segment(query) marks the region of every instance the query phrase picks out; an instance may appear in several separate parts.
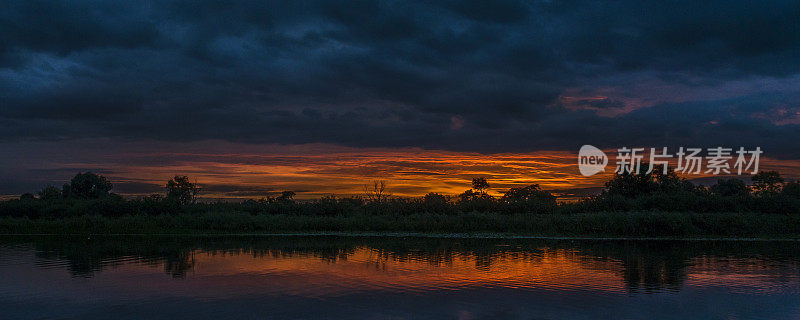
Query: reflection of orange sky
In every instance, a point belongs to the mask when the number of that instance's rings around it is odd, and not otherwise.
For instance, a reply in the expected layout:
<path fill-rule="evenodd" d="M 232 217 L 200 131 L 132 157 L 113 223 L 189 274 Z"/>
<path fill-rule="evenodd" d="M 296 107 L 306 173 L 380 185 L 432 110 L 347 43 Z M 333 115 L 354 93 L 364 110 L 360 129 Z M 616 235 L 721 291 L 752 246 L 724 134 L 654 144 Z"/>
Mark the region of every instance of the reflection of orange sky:
<path fill-rule="evenodd" d="M 230 253 L 197 251 L 192 254 L 193 266 L 185 275 L 190 281 L 179 283 L 190 287 L 191 295 L 213 297 L 222 291 L 240 294 L 267 293 L 313 297 L 335 296 L 360 291 L 385 291 L 419 293 L 427 291 L 454 290 L 473 287 L 501 287 L 506 288 L 569 291 L 600 291 L 608 293 L 623 293 L 627 291 L 622 276 L 622 266 L 615 262 L 594 260 L 569 250 L 550 250 L 535 254 L 509 252 L 492 255 L 489 259 L 468 254 L 456 253 L 439 261 L 432 261 L 431 256 L 417 257 L 393 254 L 366 247 L 359 247 L 334 259 L 306 253 L 284 255 L 281 251 L 258 254 L 248 251 Z M 114 279 L 118 285 L 135 287 L 138 292 L 162 292 L 169 282 L 143 282 L 134 280 L 164 268 L 150 264 L 127 263 L 95 273 L 97 279 Z M 133 280 L 126 284 L 121 278 Z"/>
<path fill-rule="evenodd" d="M 422 293 L 428 291 L 456 290 L 474 287 L 489 288 L 508 288 L 525 290 L 590 291 L 618 294 L 625 294 L 630 291 L 623 277 L 629 267 L 619 261 L 588 256 L 576 251 L 561 249 L 536 252 L 499 252 L 488 257 L 456 252 L 439 256 L 390 253 L 367 247 L 358 247 L 351 251 L 330 257 L 309 253 L 287 253 L 279 251 L 254 252 L 250 251 L 196 251 L 190 256 L 194 266 L 185 274 L 188 281 L 171 282 L 167 281 L 142 282 L 143 275 L 163 272 L 163 266 L 130 262 L 107 268 L 93 276 L 98 279 L 114 279 L 116 285 L 129 286 L 144 295 L 174 291 L 201 297 L 214 297 L 223 292 L 242 295 L 268 293 L 320 298 L 360 292 L 387 291 L 410 293 Z M 766 260 L 744 260 L 720 258 L 697 258 L 691 260 L 686 269 L 686 280 L 682 286 L 702 288 L 725 287 L 742 292 L 793 292 L 797 285 L 797 275 L 785 273 L 787 265 L 779 265 Z M 184 290 L 167 289 L 170 285 L 180 285 Z"/>
<path fill-rule="evenodd" d="M 417 149 L 353 148 L 317 144 L 285 146 L 273 145 L 253 145 L 214 141 L 204 143 L 131 143 L 125 144 L 85 143 L 70 149 L 70 153 L 60 152 L 51 154 L 41 153 L 49 146 L 33 144 L 26 145 L 30 150 L 17 151 L 12 155 L 21 159 L 15 172 L 40 171 L 43 179 L 52 179 L 56 176 L 63 180 L 48 183 L 58 185 L 79 171 L 91 171 L 103 173 L 115 184 L 115 192 L 132 195 L 162 192 L 165 181 L 175 174 L 187 175 L 204 187 L 203 196 L 211 198 L 259 198 L 285 190 L 297 191 L 297 198 L 313 198 L 329 194 L 350 195 L 363 193 L 363 186 L 374 180 L 386 180 L 393 196 L 418 196 L 432 191 L 455 196 L 469 188 L 473 177 L 486 177 L 491 185 L 490 193 L 497 195 L 512 187 L 538 183 L 544 189 L 563 194 L 580 194 L 582 188 L 599 188 L 613 173 L 616 150 L 607 150 L 610 160 L 606 172 L 590 177 L 583 177 L 578 173 L 576 152 L 562 151 L 541 151 L 526 153 L 505 153 L 487 154 Z M 800 177 L 800 162 L 792 160 L 773 160 L 765 156 L 761 162 L 761 170 L 776 169 L 792 178 Z"/>
<path fill-rule="evenodd" d="M 490 287 L 536 288 L 558 290 L 595 290 L 623 292 L 625 287 L 620 274 L 619 265 L 590 260 L 566 250 L 550 251 L 530 256 L 519 252 L 493 255 L 485 262 L 473 255 L 457 254 L 441 261 L 431 261 L 431 257 L 421 259 L 384 253 L 371 248 L 359 247 L 352 252 L 333 261 L 311 255 L 263 256 L 243 254 L 225 255 L 197 252 L 195 256 L 194 273 L 199 276 L 230 276 L 240 274 L 265 274 L 300 275 L 316 279 L 317 283 L 309 288 L 303 288 L 302 284 L 284 283 L 272 285 L 297 286 L 296 290 L 310 290 L 319 295 L 319 288 L 334 288 L 345 289 L 349 286 L 355 286 L 362 290 L 382 288 L 407 291 L 441 289 L 450 289 L 475 286 Z M 312 292 L 295 292 L 295 294 L 308 294 Z"/>
<path fill-rule="evenodd" d="M 722 286 L 745 291 L 755 291 L 761 294 L 766 294 L 788 290 L 797 290 L 796 277 L 779 272 L 759 259 L 714 259 L 706 257 L 694 259 L 687 270 L 687 285 L 696 286 Z M 773 285 L 753 285 L 767 282 Z"/>
<path fill-rule="evenodd" d="M 213 299 L 221 297 L 273 295 L 323 298 L 362 293 L 392 292 L 407 294 L 423 294 L 427 292 L 453 292 L 474 288 L 505 288 L 517 290 L 597 293 L 603 296 L 628 294 L 643 284 L 637 281 L 631 283 L 627 275 L 650 273 L 649 285 L 656 285 L 646 292 L 692 288 L 725 288 L 731 292 L 754 294 L 798 294 L 798 262 L 753 258 L 734 258 L 722 256 L 701 256 L 687 259 L 681 270 L 666 270 L 663 263 L 675 256 L 642 264 L 643 260 L 624 261 L 602 256 L 596 256 L 573 249 L 542 248 L 522 251 L 496 251 L 489 254 L 477 254 L 456 250 L 396 252 L 365 246 L 348 249 L 315 252 L 272 250 L 196 250 L 185 256 L 188 263 L 181 273 L 185 279 L 170 279 L 173 269 L 163 260 L 144 259 L 124 255 L 105 260 L 103 268 L 92 273 L 91 280 L 74 280 L 67 271 L 69 261 L 41 258 L 31 250 L 0 248 L 0 255 L 14 262 L 0 265 L 0 271 L 16 275 L 0 282 L 11 288 L 64 299 L 75 298 L 70 291 L 63 292 L 52 288 L 84 287 L 92 300 L 122 294 L 125 299 L 140 297 L 150 299 L 165 296 L 182 296 Z"/>

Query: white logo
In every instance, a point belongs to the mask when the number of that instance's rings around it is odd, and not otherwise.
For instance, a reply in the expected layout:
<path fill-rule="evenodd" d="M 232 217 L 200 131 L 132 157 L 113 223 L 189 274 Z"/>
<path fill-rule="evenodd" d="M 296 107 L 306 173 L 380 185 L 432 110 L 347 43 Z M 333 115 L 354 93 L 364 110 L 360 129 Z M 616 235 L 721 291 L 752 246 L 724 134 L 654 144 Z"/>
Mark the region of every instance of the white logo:
<path fill-rule="evenodd" d="M 608 163 L 608 158 L 603 151 L 591 145 L 583 145 L 580 149 L 578 158 L 579 170 L 582 175 L 587 177 L 605 171 L 605 168 Z"/>
<path fill-rule="evenodd" d="M 760 157 L 765 152 L 758 146 L 753 150 L 747 150 L 743 147 L 736 149 L 728 147 L 702 148 L 690 148 L 680 147 L 676 153 L 670 155 L 668 147 L 656 148 L 649 148 L 649 158 L 647 148 L 635 148 L 623 147 L 617 150 L 615 174 L 650 174 L 657 168 L 665 175 L 670 172 L 669 168 L 675 161 L 677 165 L 673 171 L 682 174 L 710 174 L 714 175 L 725 174 L 758 174 Z M 584 176 L 591 176 L 604 171 L 609 159 L 603 151 L 591 145 L 584 145 L 579 150 L 578 161 L 580 173 Z M 707 151 L 707 157 L 702 154 L 703 150 Z"/>

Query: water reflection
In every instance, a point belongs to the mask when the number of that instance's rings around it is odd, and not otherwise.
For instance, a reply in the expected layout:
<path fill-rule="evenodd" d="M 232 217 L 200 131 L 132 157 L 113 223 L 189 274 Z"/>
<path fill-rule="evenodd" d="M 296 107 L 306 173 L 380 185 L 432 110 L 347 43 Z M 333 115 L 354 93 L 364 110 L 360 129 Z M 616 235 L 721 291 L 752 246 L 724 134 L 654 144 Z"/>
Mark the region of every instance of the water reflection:
<path fill-rule="evenodd" d="M 495 310 L 488 305 L 478 308 L 483 316 L 507 317 L 533 314 L 534 309 L 542 309 L 553 318 L 584 317 L 590 311 L 599 315 L 627 310 L 619 316 L 630 317 L 637 304 L 611 308 L 613 299 L 642 299 L 650 295 L 664 300 L 674 294 L 695 296 L 688 300 L 676 300 L 682 305 L 710 299 L 721 304 L 741 293 L 744 303 L 779 304 L 768 309 L 714 309 L 715 316 L 795 318 L 800 315 L 800 253 L 795 242 L 655 241 L 602 241 L 371 237 L 297 237 L 138 237 L 62 238 L 52 237 L 4 238 L 0 244 L 0 272 L 7 277 L 0 281 L 0 303 L 54 303 L 40 297 L 59 294 L 46 289 L 46 280 L 61 283 L 65 296 L 80 291 L 87 297 L 98 295 L 129 301 L 163 302 L 165 298 L 216 301 L 231 299 L 254 299 L 274 302 L 276 311 L 288 308 L 277 301 L 299 299 L 308 304 L 321 304 L 333 308 L 360 307 L 373 299 L 409 299 L 417 297 L 401 317 L 422 307 L 420 303 L 434 296 L 458 297 L 451 307 L 469 305 L 467 316 L 446 312 L 425 315 L 468 318 L 475 315 L 474 307 L 489 303 L 508 306 Z M 274 317 L 294 317 L 308 310 L 300 309 Z M 664 308 L 663 318 L 670 318 L 670 307 L 657 305 Z M 59 271 L 68 271 L 68 282 L 58 276 Z M 388 316 L 384 311 L 370 311 L 372 316 Z M 328 305 L 346 297 L 344 305 Z M 174 280 L 159 279 L 158 274 L 166 275 Z M 535 308 L 526 301 L 536 297 Z M 769 297 L 766 303 L 752 297 Z M 641 305 L 642 312 L 653 308 Z M 22 311 L 11 315 L 25 317 Z"/>
<path fill-rule="evenodd" d="M 800 255 L 795 242 L 628 241 L 475 239 L 346 237 L 240 237 L 222 238 L 148 237 L 67 238 L 39 237 L 27 240 L 14 239 L 14 243 L 32 244 L 39 261 L 62 261 L 74 277 L 92 277 L 95 273 L 127 263 L 162 266 L 165 272 L 175 278 L 184 278 L 195 266 L 198 261 L 213 261 L 215 255 L 223 255 L 230 263 L 251 263 L 251 269 L 259 267 L 259 260 L 267 259 L 309 262 L 344 263 L 351 261 L 372 265 L 377 270 L 420 268 L 419 263 L 435 268 L 457 269 L 475 276 L 484 276 L 499 272 L 505 274 L 524 271 L 528 268 L 541 269 L 552 266 L 572 273 L 581 270 L 601 276 L 609 271 L 617 276 L 629 291 L 656 292 L 663 290 L 679 290 L 687 279 L 687 272 L 696 266 L 723 272 L 731 267 L 733 263 L 746 261 L 747 268 L 765 271 L 775 267 L 797 267 Z M 234 258 L 242 254 L 256 259 L 244 261 Z"/>

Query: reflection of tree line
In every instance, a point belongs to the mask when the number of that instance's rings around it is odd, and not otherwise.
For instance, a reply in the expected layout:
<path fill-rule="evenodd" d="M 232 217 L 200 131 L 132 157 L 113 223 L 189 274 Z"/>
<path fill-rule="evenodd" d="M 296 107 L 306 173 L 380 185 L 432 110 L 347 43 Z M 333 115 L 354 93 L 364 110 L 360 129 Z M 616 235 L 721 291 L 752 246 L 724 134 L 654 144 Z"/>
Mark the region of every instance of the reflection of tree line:
<path fill-rule="evenodd" d="M 707 253 L 689 250 L 685 250 L 686 243 L 672 243 L 660 241 L 658 242 L 639 242 L 635 243 L 625 242 L 619 244 L 619 249 L 608 253 L 607 256 L 621 262 L 623 266 L 622 279 L 631 291 L 643 290 L 649 292 L 662 289 L 679 290 L 687 276 L 685 270 L 691 259 Z M 595 254 L 603 254 L 602 249 Z"/>
<path fill-rule="evenodd" d="M 387 262 L 425 262 L 433 266 L 449 266 L 457 259 L 472 258 L 478 270 L 489 271 L 498 259 L 508 259 L 537 263 L 547 254 L 557 251 L 575 253 L 574 259 L 591 267 L 604 268 L 604 263 L 611 262 L 621 265 L 621 277 L 630 291 L 679 290 L 686 278 L 686 269 L 693 259 L 711 257 L 738 259 L 750 259 L 766 268 L 776 261 L 791 261 L 795 266 L 800 259 L 800 253 L 793 242 L 634 241 L 594 241 L 479 239 L 314 237 L 207 238 L 151 237 L 68 238 L 47 238 L 37 237 L 29 239 L 16 239 L 15 242 L 33 242 L 38 258 L 67 260 L 69 271 L 75 276 L 89 277 L 105 268 L 123 264 L 132 259 L 138 263 L 154 266 L 163 265 L 165 272 L 177 278 L 183 278 L 194 266 L 194 254 L 197 250 L 234 255 L 248 254 L 256 257 L 289 258 L 297 256 L 314 257 L 330 263 L 345 261 L 361 247 L 368 248 L 375 253 L 375 267 L 383 270 Z"/>
<path fill-rule="evenodd" d="M 180 241 L 157 241 L 153 239 L 108 238 L 98 239 L 75 237 L 63 238 L 59 237 L 33 239 L 37 258 L 46 259 L 57 259 L 66 261 L 68 269 L 73 276 L 90 277 L 95 273 L 109 267 L 120 266 L 132 260 L 144 265 L 153 266 L 163 265 L 165 272 L 177 278 L 185 277 L 186 272 L 191 270 L 194 265 L 193 251 L 188 246 L 190 242 Z"/>

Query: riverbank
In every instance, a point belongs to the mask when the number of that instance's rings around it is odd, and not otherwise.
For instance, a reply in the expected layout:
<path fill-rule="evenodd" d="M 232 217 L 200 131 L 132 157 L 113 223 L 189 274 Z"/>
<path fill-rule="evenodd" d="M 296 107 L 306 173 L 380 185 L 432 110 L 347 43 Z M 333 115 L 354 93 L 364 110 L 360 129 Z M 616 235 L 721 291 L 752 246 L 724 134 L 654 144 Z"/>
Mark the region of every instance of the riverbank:
<path fill-rule="evenodd" d="M 725 238 L 800 239 L 800 216 L 792 215 L 749 213 L 624 212 L 611 212 L 568 214 L 519 214 L 505 215 L 489 213 L 474 213 L 451 215 L 438 214 L 384 215 L 312 216 L 268 215 L 223 212 L 218 213 L 190 214 L 153 216 L 139 215 L 116 217 L 93 215 L 52 219 L 0 218 L 0 234 L 108 235 L 115 234 L 173 234 L 178 235 L 279 234 L 450 234 L 462 236 L 477 235 L 588 238 Z"/>

